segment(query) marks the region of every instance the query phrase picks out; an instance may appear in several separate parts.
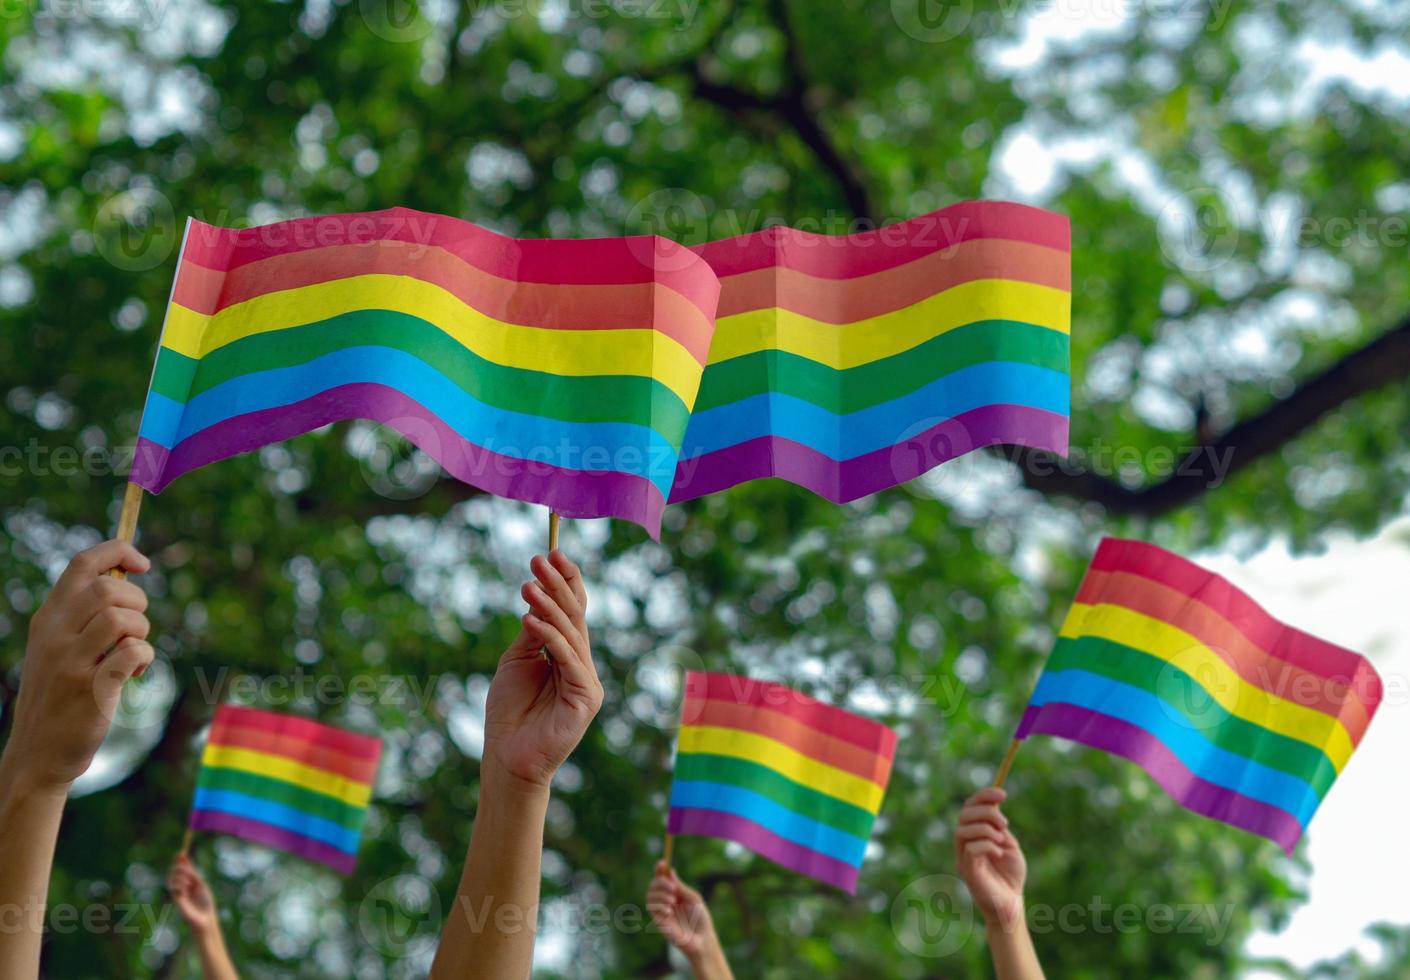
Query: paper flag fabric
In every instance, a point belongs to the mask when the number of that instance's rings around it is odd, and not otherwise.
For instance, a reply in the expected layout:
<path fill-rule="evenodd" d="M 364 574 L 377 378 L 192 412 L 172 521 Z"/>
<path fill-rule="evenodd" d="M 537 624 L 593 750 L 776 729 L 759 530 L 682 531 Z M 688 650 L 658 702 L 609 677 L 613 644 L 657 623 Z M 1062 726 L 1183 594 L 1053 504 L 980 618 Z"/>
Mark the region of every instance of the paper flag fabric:
<path fill-rule="evenodd" d="M 454 218 L 396 208 L 379 212 L 304 218 L 240 231 L 189 221 L 140 431 L 132 481 L 154 493 L 197 467 L 344 419 L 366 418 L 395 428 L 457 478 L 495 494 L 547 505 L 565 517 L 621 516 L 656 534 L 713 331 L 718 282 L 706 263 L 679 245 L 649 237 L 590 240 L 514 240 Z"/>
<path fill-rule="evenodd" d="M 671 834 L 708 836 L 736 842 L 783 866 L 854 894 L 871 829 L 885 792 L 896 747 L 896 734 L 884 725 L 815 700 L 781 685 L 724 674 L 689 672 L 667 825 Z"/>
<path fill-rule="evenodd" d="M 1064 737 L 1136 761 L 1183 807 L 1271 839 L 1290 852 L 1362 737 L 1381 700 L 1382 683 L 1368 659 L 1279 622 L 1225 579 L 1161 548 L 1140 542 L 1108 538 L 1101 542 L 1018 731 L 1019 738 L 1040 734 Z"/>
<path fill-rule="evenodd" d="M 722 281 L 716 329 L 670 500 L 686 500 L 762 477 L 781 477 L 841 503 L 914 479 L 936 465 L 983 446 L 1010 443 L 1066 454 L 1069 442 L 1070 229 L 1067 217 L 1019 204 L 981 201 L 964 203 L 887 227 L 841 238 L 778 227 L 697 248 Z"/>
<path fill-rule="evenodd" d="M 382 745 L 380 740 L 302 718 L 228 704 L 219 706 L 202 757 L 189 825 L 192 829 L 224 833 L 289 852 L 349 874 L 353 871 Z"/>

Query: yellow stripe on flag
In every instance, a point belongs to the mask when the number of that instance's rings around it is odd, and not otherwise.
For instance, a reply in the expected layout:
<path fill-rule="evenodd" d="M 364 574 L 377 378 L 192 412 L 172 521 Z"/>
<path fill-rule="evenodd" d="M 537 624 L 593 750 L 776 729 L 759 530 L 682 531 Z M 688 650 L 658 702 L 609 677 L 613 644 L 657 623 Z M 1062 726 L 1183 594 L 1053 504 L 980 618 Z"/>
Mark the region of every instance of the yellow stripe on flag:
<path fill-rule="evenodd" d="M 201 766 L 237 770 L 282 781 L 320 793 L 358 807 L 366 807 L 370 801 L 372 788 L 370 784 L 355 781 L 327 770 L 303 764 L 289 758 L 255 750 L 208 744 L 202 755 Z"/>
<path fill-rule="evenodd" d="M 707 362 L 711 364 L 762 350 L 780 349 L 839 370 L 846 369 L 904 352 L 938 335 L 980 320 L 1013 320 L 1045 327 L 1063 333 L 1070 333 L 1070 292 L 1016 280 L 986 279 L 963 283 L 900 310 L 841 325 L 819 321 L 786 309 L 766 308 L 719 318 Z"/>
<path fill-rule="evenodd" d="M 730 757 L 761 764 L 804 786 L 862 808 L 873 814 L 878 812 L 885 792 L 875 783 L 802 754 L 780 742 L 748 731 L 710 726 L 684 726 L 679 733 L 678 751 L 682 753 L 704 753 Z"/>
<path fill-rule="evenodd" d="M 426 320 L 481 357 L 501 365 L 568 376 L 627 375 L 655 376 L 691 406 L 702 369 L 686 349 L 669 336 L 651 329 L 558 329 L 508 324 L 482 314 L 439 286 L 407 276 L 369 274 L 260 295 L 209 317 L 172 302 L 167 318 L 163 346 L 193 359 L 245 337 L 313 323 L 347 313 L 371 309 L 398 312 Z"/>
<path fill-rule="evenodd" d="M 1060 632 L 1063 637 L 1093 636 L 1145 652 L 1171 664 L 1190 677 L 1226 710 L 1252 723 L 1309 744 L 1323 751 L 1340 773 L 1355 748 L 1350 735 L 1339 719 L 1282 697 L 1247 682 L 1220 655 L 1193 636 L 1165 622 L 1117 605 L 1074 603 Z"/>

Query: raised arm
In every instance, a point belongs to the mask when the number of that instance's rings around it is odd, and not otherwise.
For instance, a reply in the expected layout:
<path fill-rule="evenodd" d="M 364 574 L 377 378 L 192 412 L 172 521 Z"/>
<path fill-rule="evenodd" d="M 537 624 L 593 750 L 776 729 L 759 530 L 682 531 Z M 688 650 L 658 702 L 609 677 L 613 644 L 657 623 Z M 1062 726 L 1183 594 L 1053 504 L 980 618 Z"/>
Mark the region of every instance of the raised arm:
<path fill-rule="evenodd" d="M 200 958 L 205 980 L 240 980 L 230 956 L 220 927 L 219 911 L 212 893 L 204 877 L 184 853 L 177 858 L 168 874 L 167 885 L 177 907 L 190 930 Z"/>
<path fill-rule="evenodd" d="M 125 681 L 145 670 L 152 660 L 145 593 L 133 583 L 105 576 L 114 567 L 137 573 L 147 571 L 150 562 L 126 542 L 108 541 L 75 557 L 31 620 L 10 737 L 0 758 L 0 909 L 18 910 L 0 927 L 0 976 L 11 978 L 37 977 L 49 879 L 62 812 L 71 783 L 88 768 L 111 723 Z"/>
<path fill-rule="evenodd" d="M 733 980 L 733 975 L 715 931 L 708 907 L 700 893 L 684 884 L 672 869 L 659 861 L 647 894 L 647 908 L 654 923 L 670 944 L 681 951 L 689 961 L 695 980 Z"/>
<path fill-rule="evenodd" d="M 986 933 L 998 980 L 1045 980 L 1027 925 L 1023 892 L 1026 875 L 1026 861 L 1020 846 L 999 808 L 1006 795 L 1002 789 L 986 788 L 970 797 L 961 811 L 956 834 L 956 846 L 959 871 L 985 921 Z"/>
<path fill-rule="evenodd" d="M 521 593 L 532 610 L 523 617 L 522 631 L 502 657 L 488 693 L 478 811 L 455 906 L 449 915 L 431 974 L 437 980 L 462 980 L 467 977 L 528 978 L 531 972 L 540 886 L 543 833 L 551 778 L 579 741 L 602 703 L 603 691 L 592 660 L 585 614 L 587 599 L 579 568 L 558 550 L 546 558 L 537 555 L 530 564 L 535 580 L 525 584 Z"/>

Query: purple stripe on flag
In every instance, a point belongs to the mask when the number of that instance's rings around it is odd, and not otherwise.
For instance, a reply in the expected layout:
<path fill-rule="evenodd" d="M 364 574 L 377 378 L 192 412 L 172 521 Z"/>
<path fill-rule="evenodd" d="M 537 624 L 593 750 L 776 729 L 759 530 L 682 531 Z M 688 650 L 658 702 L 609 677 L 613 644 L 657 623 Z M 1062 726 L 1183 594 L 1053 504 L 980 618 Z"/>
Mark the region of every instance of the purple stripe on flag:
<path fill-rule="evenodd" d="M 739 843 L 755 853 L 790 869 L 836 887 L 850 894 L 855 894 L 859 872 L 858 868 L 787 840 L 748 819 L 719 811 L 694 808 L 671 808 L 667 828 L 671 834 L 714 837 Z"/>
<path fill-rule="evenodd" d="M 1294 816 L 1281 809 L 1207 781 L 1194 773 L 1151 733 L 1126 722 L 1095 711 L 1055 702 L 1037 708 L 1029 706 L 1015 735 L 1019 740 L 1035 734 L 1061 737 L 1126 758 L 1140 765 L 1180 805 L 1202 815 L 1231 824 L 1274 841 L 1290 854 L 1304 830 Z"/>
<path fill-rule="evenodd" d="M 680 458 L 670 502 L 675 503 L 723 490 L 749 480 L 773 476 L 793 482 L 835 503 L 843 503 L 904 483 L 947 461 L 983 447 L 1001 444 L 1015 444 L 1065 455 L 1068 450 L 1069 420 L 1066 416 L 1026 406 L 1004 404 L 984 406 L 943 421 L 892 446 L 839 462 L 805 445 L 777 436 L 757 438 L 693 458 Z"/>
<path fill-rule="evenodd" d="M 616 471 L 585 471 L 500 454 L 471 443 L 409 396 L 379 384 L 352 384 L 334 388 L 297 403 L 235 416 L 195 433 L 169 451 L 145 439 L 139 439 L 129 480 L 157 494 L 178 476 L 212 462 L 295 436 L 329 423 L 350 418 L 365 418 L 392 427 L 437 461 L 452 477 L 496 495 L 545 505 L 567 518 L 617 517 L 637 523 L 658 539 L 664 501 L 658 488 L 643 477 Z M 538 447 L 519 447 L 530 452 Z"/>
<path fill-rule="evenodd" d="M 228 813 L 210 810 L 192 810 L 189 825 L 192 829 L 230 834 L 253 842 L 270 846 L 328 866 L 346 876 L 355 870 L 356 857 L 325 843 L 276 826 Z"/>

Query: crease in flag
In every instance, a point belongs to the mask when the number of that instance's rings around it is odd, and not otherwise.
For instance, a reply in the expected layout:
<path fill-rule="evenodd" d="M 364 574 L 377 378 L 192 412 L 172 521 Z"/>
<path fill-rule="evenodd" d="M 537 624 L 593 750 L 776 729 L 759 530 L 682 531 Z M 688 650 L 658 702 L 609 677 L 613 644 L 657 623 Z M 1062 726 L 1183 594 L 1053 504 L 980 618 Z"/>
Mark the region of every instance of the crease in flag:
<path fill-rule="evenodd" d="M 310 217 L 245 229 L 223 228 L 189 221 L 143 415 L 131 481 L 155 494 L 192 469 L 342 420 L 362 417 L 394 428 L 458 479 L 497 495 L 547 505 L 564 517 L 621 517 L 656 535 L 713 331 L 718 282 L 706 264 L 680 245 L 647 236 L 593 240 L 513 239 L 455 218 L 395 208 L 378 212 Z"/>
<path fill-rule="evenodd" d="M 189 825 L 192 830 L 224 833 L 283 850 L 330 867 L 345 875 L 353 872 L 382 747 L 381 740 L 302 718 L 225 703 L 218 708 L 201 759 Z"/>
<path fill-rule="evenodd" d="M 721 281 L 716 327 L 670 498 L 679 502 L 764 477 L 781 477 L 839 504 L 914 479 L 939 464 L 988 445 L 1015 444 L 1065 455 L 1068 447 L 1071 235 L 1066 216 L 1002 200 L 965 202 L 882 228 L 839 237 L 777 227 L 697 247 Z"/>
<path fill-rule="evenodd" d="M 1016 734 L 1018 740 L 1039 734 L 1063 737 L 1139 763 L 1181 806 L 1273 840 L 1290 853 L 1361 740 L 1383 697 L 1382 681 L 1367 658 L 1280 622 L 1227 580 L 1169 551 L 1140 541 L 1106 538 L 1100 543 Z"/>
<path fill-rule="evenodd" d="M 862 861 L 889 779 L 897 742 L 895 732 L 882 724 L 813 699 L 783 685 L 718 673 L 688 672 L 668 819 L 670 834 L 704 836 L 733 841 L 778 864 L 854 894 Z"/>

